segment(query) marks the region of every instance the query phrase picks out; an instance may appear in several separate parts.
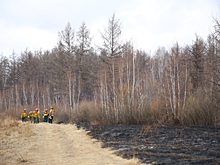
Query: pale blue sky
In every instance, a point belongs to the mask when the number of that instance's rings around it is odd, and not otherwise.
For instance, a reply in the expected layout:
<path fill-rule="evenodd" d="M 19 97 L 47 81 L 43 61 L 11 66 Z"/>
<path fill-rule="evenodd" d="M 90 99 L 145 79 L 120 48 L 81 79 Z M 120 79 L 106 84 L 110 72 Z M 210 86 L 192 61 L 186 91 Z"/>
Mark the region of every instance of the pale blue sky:
<path fill-rule="evenodd" d="M 39 50 L 51 50 L 56 44 L 58 40 L 58 32 L 64 29 L 69 21 L 74 31 L 78 30 L 84 20 L 93 38 L 93 44 L 101 44 L 102 42 L 99 31 L 103 31 L 104 27 L 108 25 L 108 19 L 115 13 L 116 18 L 121 20 L 122 24 L 122 30 L 123 34 L 122 39 L 125 41 L 132 39 L 135 47 L 153 53 L 160 46 L 164 46 L 168 48 L 178 41 L 180 45 L 191 44 L 194 39 L 196 34 L 206 39 L 207 35 L 211 33 L 214 24 L 212 17 L 220 19 L 220 0 L 0 0 L 0 54 L 7 56 L 11 54 L 13 49 L 18 55 L 27 48 L 32 51 Z"/>

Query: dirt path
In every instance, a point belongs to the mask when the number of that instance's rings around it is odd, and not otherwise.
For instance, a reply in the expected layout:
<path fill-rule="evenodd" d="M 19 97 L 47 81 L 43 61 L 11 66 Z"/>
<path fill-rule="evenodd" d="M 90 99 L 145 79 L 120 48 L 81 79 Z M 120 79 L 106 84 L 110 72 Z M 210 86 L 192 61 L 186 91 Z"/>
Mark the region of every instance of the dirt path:
<path fill-rule="evenodd" d="M 0 161 L 4 164 L 28 164 L 41 165 L 45 164 L 50 165 L 133 165 L 138 164 L 136 160 L 126 160 L 116 156 L 112 153 L 114 152 L 109 149 L 101 148 L 101 143 L 95 140 L 88 136 L 84 130 L 79 130 L 73 125 L 61 125 L 45 123 L 36 124 L 26 123 L 22 123 L 15 127 L 9 128 L 12 130 L 6 129 L 1 129 Z"/>

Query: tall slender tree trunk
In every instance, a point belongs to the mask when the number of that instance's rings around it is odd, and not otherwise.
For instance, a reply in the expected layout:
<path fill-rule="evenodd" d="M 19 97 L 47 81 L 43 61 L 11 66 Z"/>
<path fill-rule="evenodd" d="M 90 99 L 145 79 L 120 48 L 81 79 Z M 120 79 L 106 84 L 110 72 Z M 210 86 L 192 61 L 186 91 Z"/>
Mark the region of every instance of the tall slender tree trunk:
<path fill-rule="evenodd" d="M 72 79 L 73 83 L 72 90 L 72 97 L 73 109 L 75 113 L 77 113 L 76 110 L 75 97 L 75 83 L 76 85 L 75 80 L 76 82 L 75 75 Z"/>
<path fill-rule="evenodd" d="M 128 94 L 127 92 L 127 99 L 128 111 L 129 113 L 131 109 L 130 96 L 130 77 L 131 73 L 130 72 L 129 57 L 127 55 L 127 90 Z"/>
<path fill-rule="evenodd" d="M 77 114 L 79 111 L 80 97 L 81 91 L 81 83 L 80 78 L 82 77 L 78 76 L 78 92 L 76 93 L 78 93 L 77 97 L 77 101 L 76 106 L 77 104 Z"/>
<path fill-rule="evenodd" d="M 109 105 L 110 99 L 109 101 L 108 87 L 107 78 L 107 74 L 105 71 L 105 94 L 104 98 L 105 102 L 105 108 L 107 116 L 107 119 L 109 119 L 109 112 L 108 114 L 109 110 L 109 107 L 110 103 Z"/>
<path fill-rule="evenodd" d="M 37 107 L 41 106 L 40 105 L 40 90 L 37 82 Z"/>
<path fill-rule="evenodd" d="M 133 73 L 132 74 L 133 78 L 132 83 L 132 94 L 131 98 L 132 110 L 130 111 L 131 115 L 130 113 L 131 117 L 133 115 L 132 112 L 132 111 L 135 107 L 134 106 L 135 102 L 134 98 L 135 92 L 135 84 L 136 82 L 135 75 L 136 77 L 135 72 L 135 56 L 133 50 L 133 46 L 132 49 L 132 69 Z"/>
<path fill-rule="evenodd" d="M 188 85 L 187 87 L 188 75 L 188 71 L 187 66 L 186 64 L 185 78 L 184 90 L 183 103 L 183 109 L 185 109 L 186 100 L 187 94 L 187 89 Z"/>
<path fill-rule="evenodd" d="M 31 100 L 31 104 L 34 105 L 34 97 L 35 93 L 34 88 L 34 83 L 32 81 L 30 84 L 30 94 Z"/>
<path fill-rule="evenodd" d="M 50 106 L 51 104 L 50 91 L 50 87 L 48 86 L 46 87 L 47 93 L 47 99 L 48 103 L 47 101 L 47 106 Z"/>
<path fill-rule="evenodd" d="M 123 88 L 124 90 L 123 83 L 123 68 L 122 66 L 119 70 L 119 82 L 120 96 L 120 100 L 118 100 L 118 105 L 119 103 L 120 111 L 123 113 L 121 114 L 125 114 L 124 110 L 125 110 L 124 106 L 125 107 L 124 97 L 124 93 Z"/>
<path fill-rule="evenodd" d="M 115 62 L 113 58 L 112 71 L 112 76 L 113 74 L 112 83 L 113 90 L 112 88 L 113 92 L 113 106 L 115 117 L 116 123 L 118 123 L 118 108 L 116 106 L 116 94 L 115 79 Z"/>
<path fill-rule="evenodd" d="M 24 105 L 25 105 L 29 104 L 27 102 L 27 97 L 25 87 L 25 83 L 23 81 L 22 83 L 23 95 Z"/>
<path fill-rule="evenodd" d="M 180 86 L 180 74 L 179 76 L 180 73 L 178 65 L 177 67 L 177 97 L 178 95 L 177 99 L 178 103 L 177 104 L 177 110 L 179 111 L 180 107 L 180 99 L 181 101 L 180 96 L 181 91 Z M 178 111 L 177 113 L 177 117 L 179 117 L 179 113 L 178 115 L 179 112 Z"/>
<path fill-rule="evenodd" d="M 72 76 L 71 69 L 68 74 L 68 83 L 69 97 L 69 105 L 70 109 L 69 113 L 70 117 L 72 113 L 72 107 L 73 109 L 72 104 L 72 88 L 71 90 L 72 86 L 72 82 L 71 84 Z"/>
<path fill-rule="evenodd" d="M 43 108 L 44 110 L 46 106 L 45 102 L 46 103 L 45 99 L 45 95 L 46 94 L 42 93 L 42 98 Z"/>
<path fill-rule="evenodd" d="M 16 111 L 18 109 L 19 101 L 19 94 L 17 84 L 15 86 L 15 93 L 16 107 Z"/>

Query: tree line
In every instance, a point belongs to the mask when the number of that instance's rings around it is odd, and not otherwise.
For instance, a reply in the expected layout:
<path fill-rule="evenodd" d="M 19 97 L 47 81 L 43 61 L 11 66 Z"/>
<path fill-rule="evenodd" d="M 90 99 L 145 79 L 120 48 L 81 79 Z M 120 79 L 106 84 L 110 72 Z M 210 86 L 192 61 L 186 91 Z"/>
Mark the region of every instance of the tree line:
<path fill-rule="evenodd" d="M 15 114 L 24 107 L 31 109 L 37 107 L 43 109 L 52 105 L 54 106 L 62 120 L 90 122 L 111 123 L 144 124 L 146 123 L 173 124 L 177 123 L 187 125 L 215 125 L 220 123 L 220 22 L 216 19 L 213 27 L 214 32 L 208 35 L 206 40 L 196 35 L 191 45 L 180 46 L 177 41 L 168 51 L 163 47 L 158 48 L 154 55 L 150 55 L 144 51 L 136 49 L 130 41 L 122 42 L 122 30 L 121 21 L 113 14 L 104 30 L 100 34 L 104 43 L 95 50 L 91 45 L 92 37 L 85 23 L 82 23 L 78 31 L 73 30 L 69 22 L 64 30 L 58 33 L 59 37 L 57 45 L 51 50 L 44 51 L 40 50 L 32 52 L 27 49 L 18 56 L 14 51 L 8 58 L 2 55 L 0 59 L 0 111 Z"/>

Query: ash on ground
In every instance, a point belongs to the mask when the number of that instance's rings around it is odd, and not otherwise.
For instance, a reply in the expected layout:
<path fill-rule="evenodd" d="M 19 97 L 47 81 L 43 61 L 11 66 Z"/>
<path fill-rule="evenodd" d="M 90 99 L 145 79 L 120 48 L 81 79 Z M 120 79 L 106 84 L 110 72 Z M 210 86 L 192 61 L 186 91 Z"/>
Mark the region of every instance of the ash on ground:
<path fill-rule="evenodd" d="M 103 142 L 103 147 L 108 147 L 112 148 L 117 151 L 114 153 L 126 159 L 130 159 L 134 157 L 138 158 L 142 163 L 151 164 L 149 163 L 160 164 L 179 164 L 183 165 L 194 164 L 202 165 L 213 164 L 213 165 L 220 164 L 220 127 L 202 126 L 195 126 L 189 127 L 177 126 L 179 127 L 171 126 L 141 125 L 126 125 L 122 124 L 110 125 L 91 125 L 88 123 L 77 123 L 77 128 L 82 128 L 90 132 L 88 134 L 93 137 Z"/>

